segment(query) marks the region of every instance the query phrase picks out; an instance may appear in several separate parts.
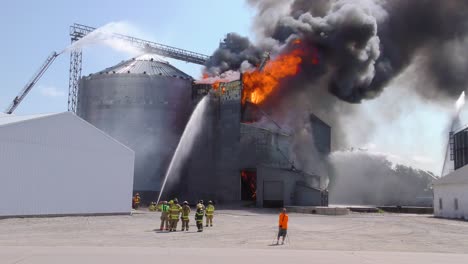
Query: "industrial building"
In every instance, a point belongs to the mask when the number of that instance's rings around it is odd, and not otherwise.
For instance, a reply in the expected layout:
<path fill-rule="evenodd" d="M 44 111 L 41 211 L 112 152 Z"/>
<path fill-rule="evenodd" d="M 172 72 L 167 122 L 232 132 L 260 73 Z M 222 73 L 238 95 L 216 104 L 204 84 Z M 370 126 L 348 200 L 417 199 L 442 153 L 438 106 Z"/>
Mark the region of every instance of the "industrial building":
<path fill-rule="evenodd" d="M 163 198 L 178 196 L 193 201 L 203 199 L 229 203 L 243 201 L 266 207 L 276 207 L 286 205 L 328 205 L 328 193 L 326 189 L 328 181 L 328 158 L 331 142 L 331 127 L 311 113 L 303 113 L 309 143 L 300 143 L 304 153 L 313 152 L 314 160 L 300 161 L 292 149 L 295 143 L 295 132 L 286 132 L 258 105 L 243 99 L 244 95 L 242 76 L 237 80 L 212 85 L 195 83 L 193 78 L 164 61 L 151 55 L 145 55 L 125 61 L 96 73 L 82 77 L 82 50 L 77 47 L 71 49 L 68 106 L 69 110 L 122 144 L 134 151 L 133 186 L 132 191 L 140 193 L 143 205 L 155 200 L 163 192 Z M 203 102 L 209 102 L 203 121 L 196 121 L 197 130 L 203 130 L 198 138 L 188 143 L 190 150 L 183 143 L 184 152 L 191 151 L 181 162 L 177 162 L 177 175 L 168 180 L 168 187 L 162 192 L 165 176 L 192 112 L 203 97 L 207 97 Z M 112 34 L 116 38 L 126 41 L 147 52 L 204 66 L 211 57 L 202 54 L 120 34 Z M 37 72 L 12 101 L 5 113 L 11 114 L 61 53 L 51 52 Z M 69 28 L 72 45 L 97 29 L 86 25 L 75 24 Z M 270 53 L 265 51 L 257 70 L 262 71 L 270 57 Z"/>
<path fill-rule="evenodd" d="M 242 84 L 240 80 L 221 84 L 216 90 L 211 85 L 194 83 L 193 78 L 164 61 L 145 55 L 128 60 L 99 72 L 81 78 L 79 86 L 77 114 L 87 121 L 135 151 L 135 161 L 134 192 L 139 192 L 144 202 L 155 200 L 172 157 L 191 113 L 199 101 L 205 96 L 209 96 L 209 108 L 202 129 L 202 135 L 194 144 L 191 156 L 181 171 L 180 180 L 168 184 L 164 197 L 178 196 L 193 201 L 201 198 L 223 202 L 251 201 L 259 206 L 308 205 L 327 205 L 327 192 L 320 189 L 320 176 L 310 172 L 303 172 L 294 167 L 289 156 L 290 136 L 279 129 L 273 130 L 258 125 L 255 121 L 266 113 L 258 110 L 254 104 L 241 104 Z M 322 150 L 323 161 L 330 151 L 330 127 L 311 114 L 310 121 L 315 128 L 318 146 L 311 146 Z"/>
<path fill-rule="evenodd" d="M 150 201 L 155 199 L 161 187 L 161 178 L 163 178 L 187 121 L 193 108 L 191 103 L 192 93 L 192 78 L 166 62 L 147 56 L 142 56 L 124 62 L 94 74 L 81 78 L 77 110 L 78 115 L 112 137 L 135 151 L 135 174 L 133 186 L 134 192 L 139 192 L 144 201 Z"/>
<path fill-rule="evenodd" d="M 210 125 L 203 133 L 208 135 L 214 148 L 201 148 L 204 154 L 214 158 L 203 161 L 206 173 L 202 181 L 213 183 L 217 192 L 215 196 L 218 201 L 252 201 L 259 207 L 278 207 L 286 205 L 328 205 L 328 191 L 320 189 L 322 175 L 298 170 L 292 161 L 289 150 L 292 143 L 292 136 L 284 132 L 260 107 L 250 103 L 241 104 L 242 82 L 240 80 L 221 84 L 216 89 L 201 85 L 194 85 L 194 98 L 199 100 L 204 95 L 210 96 L 212 109 L 208 117 Z M 318 150 L 321 162 L 325 163 L 331 147 L 331 128 L 314 115 L 309 113 L 309 119 L 314 132 L 312 136 L 317 144 L 309 147 Z M 188 196 L 195 196 L 201 193 L 208 198 L 210 194 L 204 194 L 205 186 L 196 183 L 200 173 L 193 166 L 198 163 L 200 159 L 188 165 L 187 178 L 193 180 Z M 269 125 L 262 124 L 258 121 L 263 117 L 269 120 Z M 277 126 L 276 129 L 266 128 Z M 198 174 L 192 176 L 192 172 Z"/>
<path fill-rule="evenodd" d="M 134 152 L 69 111 L 64 113 L 24 116 L 0 115 L 0 217 L 47 215 L 55 216 L 60 215 L 92 215 L 115 214 L 130 214 L 134 161 Z"/>
<path fill-rule="evenodd" d="M 433 185 L 434 193 L 434 215 L 437 217 L 461 219 L 468 220 L 468 165 L 468 128 L 466 127 L 457 131 L 456 131 L 450 135 L 450 155 L 451 161 L 453 161 L 455 170 L 440 179 L 434 181 Z"/>

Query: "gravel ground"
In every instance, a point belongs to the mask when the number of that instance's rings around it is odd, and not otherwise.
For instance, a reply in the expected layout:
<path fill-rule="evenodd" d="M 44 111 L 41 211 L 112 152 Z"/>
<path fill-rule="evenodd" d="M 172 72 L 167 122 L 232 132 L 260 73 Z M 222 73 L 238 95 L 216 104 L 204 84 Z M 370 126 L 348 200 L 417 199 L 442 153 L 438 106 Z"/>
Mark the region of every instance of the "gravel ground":
<path fill-rule="evenodd" d="M 250 210 L 217 210 L 213 228 L 205 228 L 204 233 L 197 233 L 192 214 L 190 231 L 170 233 L 156 230 L 159 225 L 159 213 L 137 211 L 131 216 L 68 217 L 46 218 L 17 218 L 0 220 L 0 247 L 124 247 L 191 248 L 227 248 L 250 249 L 271 249 L 277 230 L 277 211 L 258 209 Z M 359 214 L 355 213 L 345 216 L 327 216 L 290 213 L 289 239 L 282 249 L 308 250 L 402 252 L 453 253 L 468 254 L 468 222 L 438 219 L 425 215 L 375 214 Z"/>

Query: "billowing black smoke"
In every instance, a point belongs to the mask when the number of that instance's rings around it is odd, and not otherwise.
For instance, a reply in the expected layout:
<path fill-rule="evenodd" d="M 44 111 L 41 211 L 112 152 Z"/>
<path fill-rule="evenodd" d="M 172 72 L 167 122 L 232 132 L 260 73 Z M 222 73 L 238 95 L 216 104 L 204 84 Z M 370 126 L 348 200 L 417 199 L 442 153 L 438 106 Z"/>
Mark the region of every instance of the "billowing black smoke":
<path fill-rule="evenodd" d="M 207 64 L 207 73 L 218 74 L 228 70 L 243 70 L 243 67 L 256 66 L 260 60 L 263 50 L 270 50 L 275 56 L 285 51 L 294 39 L 300 38 L 309 50 L 314 49 L 318 52 L 319 65 L 308 66 L 309 58 L 305 58 L 301 73 L 296 77 L 311 83 L 327 75 L 326 86 L 329 92 L 340 99 L 354 104 L 378 96 L 386 85 L 417 58 L 421 58 L 418 71 L 430 81 L 416 88 L 420 94 L 429 96 L 428 89 L 434 89 L 445 95 L 453 97 L 458 96 L 468 83 L 468 59 L 466 55 L 468 51 L 468 1 L 464 0 L 334 0 L 294 0 L 284 1 L 262 0 L 247 1 L 259 11 L 253 26 L 258 36 L 255 45 L 247 39 L 234 34 L 229 34 L 225 46 L 219 48 Z M 311 87 L 303 83 L 294 89 L 307 89 Z"/>
<path fill-rule="evenodd" d="M 219 75 L 227 71 L 232 70 L 240 70 L 242 63 L 247 63 L 253 65 L 257 65 L 260 61 L 260 57 L 262 53 L 260 49 L 253 45 L 248 38 L 240 36 L 235 33 L 229 33 L 224 40 L 221 47 L 215 51 L 213 55 L 210 60 L 206 64 L 207 70 L 210 75 Z"/>

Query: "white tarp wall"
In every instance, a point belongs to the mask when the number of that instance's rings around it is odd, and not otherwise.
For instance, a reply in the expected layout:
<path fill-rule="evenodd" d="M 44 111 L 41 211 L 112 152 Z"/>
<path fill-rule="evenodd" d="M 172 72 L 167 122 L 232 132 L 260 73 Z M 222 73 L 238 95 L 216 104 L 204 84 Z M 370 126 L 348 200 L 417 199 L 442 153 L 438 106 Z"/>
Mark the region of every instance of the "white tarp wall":
<path fill-rule="evenodd" d="M 450 218 L 463 219 L 468 220 L 468 166 L 464 166 L 434 182 L 434 215 L 437 217 Z"/>
<path fill-rule="evenodd" d="M 0 116 L 0 217 L 11 216 L 50 215 L 121 214 L 129 214 L 131 210 L 131 201 L 133 184 L 134 162 L 134 152 L 77 116 L 68 112 L 58 114 L 34 116 Z"/>

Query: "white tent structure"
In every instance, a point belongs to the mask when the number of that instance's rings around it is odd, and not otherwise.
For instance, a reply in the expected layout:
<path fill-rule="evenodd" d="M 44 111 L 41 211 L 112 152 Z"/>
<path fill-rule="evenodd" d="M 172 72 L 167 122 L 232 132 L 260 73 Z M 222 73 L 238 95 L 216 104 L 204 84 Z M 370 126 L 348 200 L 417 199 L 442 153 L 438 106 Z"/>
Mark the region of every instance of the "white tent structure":
<path fill-rule="evenodd" d="M 130 214 L 133 183 L 134 163 L 134 152 L 128 148 L 72 113 L 66 112 L 55 114 L 22 116 L 0 115 L 0 217 L 47 215 L 93 215 L 116 214 Z"/>
<path fill-rule="evenodd" d="M 433 185 L 434 191 L 434 215 L 437 217 L 463 219 L 468 220 L 468 164 L 435 181 Z"/>

